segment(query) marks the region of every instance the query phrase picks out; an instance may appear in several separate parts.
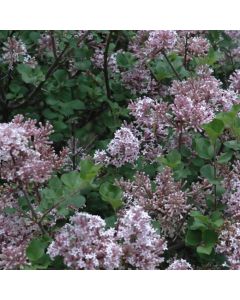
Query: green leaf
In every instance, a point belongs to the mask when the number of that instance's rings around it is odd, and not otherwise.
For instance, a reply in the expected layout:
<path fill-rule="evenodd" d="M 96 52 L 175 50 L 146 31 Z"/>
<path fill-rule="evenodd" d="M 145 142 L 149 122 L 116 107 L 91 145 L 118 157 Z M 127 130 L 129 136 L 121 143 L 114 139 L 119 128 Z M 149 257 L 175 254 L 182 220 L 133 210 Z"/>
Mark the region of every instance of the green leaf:
<path fill-rule="evenodd" d="M 72 206 L 74 206 L 76 208 L 80 208 L 84 206 L 86 202 L 86 201 L 85 197 L 80 194 L 76 195 L 70 196 L 67 198 L 67 200 L 66 204 Z"/>
<path fill-rule="evenodd" d="M 186 245 L 192 246 L 196 246 L 200 244 L 201 242 L 201 231 L 197 230 L 188 230 L 186 235 L 185 240 Z"/>
<path fill-rule="evenodd" d="M 197 253 L 199 254 L 203 254 L 210 255 L 212 253 L 213 247 L 212 245 L 201 245 L 203 246 L 198 246 L 197 249 Z"/>
<path fill-rule="evenodd" d="M 199 157 L 196 157 L 192 159 L 192 162 L 194 166 L 201 167 L 205 164 L 205 160 Z"/>
<path fill-rule="evenodd" d="M 120 188 L 114 185 L 109 182 L 104 182 L 100 187 L 99 192 L 101 196 L 102 200 L 108 202 L 113 208 L 115 210 L 122 206 L 122 192 Z"/>
<path fill-rule="evenodd" d="M 210 230 L 206 230 L 202 232 L 202 239 L 205 245 L 212 245 L 212 246 L 217 242 L 218 238 L 218 236 L 214 231 Z"/>
<path fill-rule="evenodd" d="M 73 171 L 72 172 L 64 174 L 61 176 L 61 180 L 68 188 L 72 189 L 76 189 L 81 187 L 81 180 L 79 172 Z"/>
<path fill-rule="evenodd" d="M 233 153 L 230 149 L 230 151 L 228 151 L 224 153 L 223 152 L 219 158 L 218 158 L 217 162 L 221 164 L 228 163 L 226 162 L 230 161 L 233 155 Z"/>
<path fill-rule="evenodd" d="M 84 71 L 89 70 L 89 69 L 91 65 L 91 61 L 90 60 L 86 60 L 84 61 L 80 61 L 76 63 L 76 66 L 79 70 Z"/>
<path fill-rule="evenodd" d="M 240 143 L 236 140 L 230 140 L 232 141 L 228 141 L 223 144 L 228 148 L 235 150 L 235 151 L 240 150 Z"/>
<path fill-rule="evenodd" d="M 195 217 L 201 217 L 202 215 L 202 213 L 198 211 L 191 211 L 190 214 L 190 216 Z"/>
<path fill-rule="evenodd" d="M 216 182 L 216 194 L 219 198 L 220 197 L 226 192 L 226 190 L 220 182 Z"/>
<path fill-rule="evenodd" d="M 180 148 L 180 152 L 183 157 L 185 157 L 189 158 L 190 157 L 192 153 L 190 149 L 186 146 L 184 145 L 183 144 Z"/>
<path fill-rule="evenodd" d="M 54 127 L 54 131 L 55 130 L 61 131 L 67 129 L 68 127 L 64 122 L 60 121 L 53 121 L 52 123 Z"/>
<path fill-rule="evenodd" d="M 200 215 L 198 216 L 195 217 L 195 218 L 200 221 L 204 224 L 209 225 L 210 224 L 210 220 L 208 216 Z"/>
<path fill-rule="evenodd" d="M 36 238 L 31 241 L 26 250 L 27 257 L 32 261 L 35 261 L 39 259 L 45 254 L 45 250 L 48 244 L 48 240 L 47 240 L 43 238 Z"/>
<path fill-rule="evenodd" d="M 221 227 L 224 223 L 224 219 L 220 218 L 222 219 L 218 219 L 214 221 L 213 220 L 213 224 L 218 228 Z"/>
<path fill-rule="evenodd" d="M 71 100 L 73 101 L 69 101 L 67 104 L 70 106 L 75 110 L 82 110 L 86 108 L 86 107 L 83 101 L 79 100 Z"/>
<path fill-rule="evenodd" d="M 224 130 L 224 125 L 223 121 L 222 121 L 218 119 L 215 119 L 209 123 L 202 126 L 214 144 L 216 140 L 223 132 Z"/>
<path fill-rule="evenodd" d="M 187 178 L 190 174 L 191 176 L 191 172 L 189 168 L 185 168 L 183 163 L 181 164 L 180 164 L 178 168 L 174 170 L 174 177 L 177 181 L 181 179 Z"/>
<path fill-rule="evenodd" d="M 40 82 L 45 80 L 45 76 L 41 70 L 39 66 L 34 69 L 29 66 L 30 65 L 24 64 L 20 64 L 17 66 L 17 70 L 21 76 L 23 81 L 26 83 L 35 85 Z"/>
<path fill-rule="evenodd" d="M 212 48 L 210 48 L 207 55 L 203 57 L 195 57 L 194 60 L 195 60 L 197 65 L 208 65 L 212 66 L 213 65 L 218 61 L 220 52 L 218 51 L 216 51 Z"/>
<path fill-rule="evenodd" d="M 19 64 L 17 67 L 17 71 L 19 72 L 21 76 L 23 81 L 26 83 L 32 83 L 32 81 L 31 74 L 32 74 L 30 66 L 29 66 L 25 64 Z"/>
<path fill-rule="evenodd" d="M 207 225 L 206 225 L 202 222 L 199 220 L 195 220 L 191 226 L 190 225 L 190 229 L 195 231 L 196 230 L 204 230 L 208 228 Z"/>
<path fill-rule="evenodd" d="M 155 229 L 158 234 L 161 234 L 161 225 L 159 221 L 157 220 L 152 220 L 151 223 L 152 227 Z"/>
<path fill-rule="evenodd" d="M 51 119 L 49 120 L 56 119 L 59 117 L 59 114 L 55 112 L 54 112 L 50 109 L 48 108 L 43 110 L 43 114 L 46 119 Z"/>
<path fill-rule="evenodd" d="M 168 153 L 166 157 L 167 161 L 167 165 L 172 168 L 174 168 L 180 164 L 181 162 L 181 155 L 178 150 L 175 149 L 173 150 L 169 153 Z"/>
<path fill-rule="evenodd" d="M 62 69 L 58 69 L 60 70 L 55 71 L 53 75 L 53 76 L 57 81 L 58 83 L 65 82 L 68 80 L 68 75 L 66 71 Z"/>
<path fill-rule="evenodd" d="M 128 68 L 134 65 L 134 64 L 136 60 L 135 56 L 131 53 L 129 52 L 125 52 L 123 53 L 118 53 L 117 56 L 117 62 L 118 66 L 126 68 Z"/>
<path fill-rule="evenodd" d="M 161 60 L 157 60 L 151 68 L 152 71 L 157 79 L 158 80 L 160 81 L 164 79 L 169 79 L 173 77 L 173 72 L 172 70 L 166 61 L 167 60 L 163 60 L 159 59 Z"/>
<path fill-rule="evenodd" d="M 224 223 L 224 219 L 222 218 L 222 214 L 218 211 L 217 211 L 213 213 L 211 217 L 212 224 L 216 227 L 218 228 L 221 227 Z"/>
<path fill-rule="evenodd" d="M 196 150 L 196 151 L 199 156 L 200 157 L 204 159 L 209 159 L 209 160 L 213 158 L 214 154 L 214 149 L 213 147 L 207 139 L 203 138 L 197 138 L 196 140 L 195 138 Z"/>
<path fill-rule="evenodd" d="M 51 190 L 52 189 L 56 191 L 58 191 L 62 189 L 62 183 L 58 176 L 54 176 L 49 180 L 48 184 Z"/>
<path fill-rule="evenodd" d="M 222 121 L 223 121 L 224 124 L 226 128 L 231 128 L 233 127 L 235 122 L 236 122 L 236 118 L 239 119 L 237 116 L 237 115 L 240 110 L 240 105 L 238 104 L 235 105 L 234 104 L 231 110 L 232 111 L 218 113 L 216 116 L 216 118 Z"/>
<path fill-rule="evenodd" d="M 194 218 L 194 221 L 192 225 L 190 227 L 191 230 L 198 230 L 198 229 L 202 231 L 203 230 L 207 229 L 210 224 L 210 220 L 208 216 L 204 216 L 201 212 L 197 211 L 193 211 L 189 214 Z"/>
<path fill-rule="evenodd" d="M 117 221 L 117 217 L 114 215 L 106 218 L 105 217 L 106 227 L 109 228 L 114 228 Z"/>
<path fill-rule="evenodd" d="M 215 179 L 214 171 L 214 167 L 212 165 L 208 164 L 207 164 L 203 166 L 200 170 L 201 175 L 206 178 L 211 182 Z"/>
<path fill-rule="evenodd" d="M 101 167 L 102 166 L 96 165 L 90 160 L 82 160 L 80 163 L 80 177 L 83 179 L 88 181 L 92 181 L 97 175 Z"/>

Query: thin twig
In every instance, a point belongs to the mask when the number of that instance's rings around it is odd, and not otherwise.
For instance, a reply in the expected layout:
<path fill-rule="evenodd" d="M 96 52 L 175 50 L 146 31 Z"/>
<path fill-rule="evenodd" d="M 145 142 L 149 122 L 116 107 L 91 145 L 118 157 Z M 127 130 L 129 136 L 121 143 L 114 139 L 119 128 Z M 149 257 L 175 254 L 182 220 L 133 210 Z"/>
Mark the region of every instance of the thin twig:
<path fill-rule="evenodd" d="M 21 103 L 16 103 L 16 104 L 11 106 L 11 108 L 18 108 L 23 107 L 28 104 L 29 101 L 34 98 L 35 95 L 40 91 L 42 87 L 48 79 L 52 74 L 55 69 L 59 63 L 61 59 L 65 53 L 69 46 L 69 44 L 67 44 L 61 53 L 53 63 L 48 70 L 44 80 L 40 82 L 38 86 L 31 92 L 30 93 L 26 98 L 26 100 Z"/>
<path fill-rule="evenodd" d="M 45 77 L 44 81 L 43 81 L 31 92 L 27 98 L 29 100 L 34 97 L 44 84 L 52 74 L 56 67 L 59 63 L 61 60 L 61 59 L 67 50 L 69 46 L 69 44 L 66 44 L 65 48 L 63 50 L 54 62 L 50 67 Z"/>
<path fill-rule="evenodd" d="M 73 170 L 76 170 L 76 138 L 75 133 L 76 129 L 75 127 L 75 123 L 74 120 L 71 124 L 72 138 L 72 166 Z"/>
<path fill-rule="evenodd" d="M 23 188 L 21 188 L 23 192 L 24 196 L 26 200 L 30 210 L 36 223 L 39 227 L 43 234 L 46 234 L 46 232 L 41 222 L 41 218 L 39 221 L 38 218 L 38 217 L 31 203 L 31 200 L 30 200 L 27 192 L 23 186 L 21 187 Z"/>
<path fill-rule="evenodd" d="M 36 195 L 38 203 L 42 202 L 41 201 L 41 197 L 38 186 L 36 185 L 38 184 L 34 184 Z"/>
<path fill-rule="evenodd" d="M 2 108 L 3 121 L 8 121 L 8 105 L 5 94 L 4 89 L 4 87 L 2 85 L 2 78 L 0 81 L 0 104 Z"/>
<path fill-rule="evenodd" d="M 106 89 L 108 99 L 111 100 L 111 91 L 109 83 L 108 68 L 108 55 L 109 47 L 112 35 L 112 31 L 111 30 L 108 36 L 106 41 L 106 45 L 104 53 L 104 74 Z"/>
<path fill-rule="evenodd" d="M 214 181 L 216 178 L 217 173 L 216 166 L 216 154 L 217 156 L 216 149 L 216 141 L 214 144 L 214 156 L 213 161 L 214 177 Z M 214 199 L 214 207 L 216 211 L 217 208 L 217 189 L 216 184 L 213 185 Z"/>
<path fill-rule="evenodd" d="M 42 222 L 47 215 L 54 209 L 58 207 L 59 205 L 65 201 L 66 201 L 66 197 L 64 196 L 62 196 L 58 202 L 48 209 L 45 212 L 40 219 L 40 222 Z M 70 194 L 70 196 L 74 196 L 76 194 L 80 192 L 79 188 L 78 190 L 77 190 Z"/>
<path fill-rule="evenodd" d="M 162 51 L 162 53 L 164 57 L 168 63 L 174 73 L 178 79 L 178 80 L 182 80 L 181 79 L 179 75 L 175 69 L 170 61 L 165 53 L 165 52 Z"/>
<path fill-rule="evenodd" d="M 56 44 L 54 35 L 53 31 L 50 31 L 51 40 L 52 44 L 52 51 L 53 49 L 54 58 L 57 59 L 57 57 Z"/>
<path fill-rule="evenodd" d="M 185 43 L 185 49 L 184 56 L 184 60 L 183 64 L 186 70 L 187 70 L 187 59 L 188 45 L 188 32 L 185 37 L 186 38 Z"/>
<path fill-rule="evenodd" d="M 180 123 L 180 130 L 178 138 L 178 150 L 182 149 L 181 148 L 182 142 L 182 132 L 183 134 L 182 129 L 182 123 Z"/>

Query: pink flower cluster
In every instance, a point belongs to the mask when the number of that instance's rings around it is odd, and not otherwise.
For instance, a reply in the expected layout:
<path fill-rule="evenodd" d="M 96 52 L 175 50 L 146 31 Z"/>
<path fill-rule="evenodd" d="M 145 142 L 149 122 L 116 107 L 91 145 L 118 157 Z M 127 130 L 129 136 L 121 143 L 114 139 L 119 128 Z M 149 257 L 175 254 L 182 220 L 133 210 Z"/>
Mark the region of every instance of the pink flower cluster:
<path fill-rule="evenodd" d="M 231 62 L 234 63 L 239 60 L 240 56 L 240 31 L 238 30 L 228 30 L 224 32 L 232 39 L 233 48 L 231 49 L 229 49 L 228 55 L 228 59 L 230 57 Z"/>
<path fill-rule="evenodd" d="M 238 222 L 233 223 L 229 222 L 226 222 L 224 229 L 221 231 L 218 244 L 216 248 L 216 251 L 225 255 L 227 258 L 230 269 L 240 270 L 240 223 Z"/>
<path fill-rule="evenodd" d="M 240 221 L 240 200 L 239 202 L 240 196 L 240 166 L 240 162 L 238 159 L 233 165 L 231 171 L 225 172 L 224 177 L 224 183 L 226 191 L 223 196 L 222 202 L 226 204 L 226 214 L 236 221 Z"/>
<path fill-rule="evenodd" d="M 65 154 L 65 150 L 58 156 L 51 145 L 49 137 L 52 132 L 52 127 L 48 122 L 44 127 L 40 122 L 39 127 L 36 126 L 37 122 L 36 120 L 24 120 L 23 116 L 17 115 L 10 123 L 0 123 L 0 159 L 1 163 L 0 168 L 0 177 L 5 180 L 10 181 L 20 181 L 25 183 L 32 182 L 36 182 L 41 183 L 49 179 L 53 172 L 61 167 Z"/>
<path fill-rule="evenodd" d="M 125 127 L 121 127 L 120 129 L 115 132 L 114 138 L 109 144 L 106 150 L 100 151 L 96 151 L 94 157 L 96 163 L 103 163 L 105 166 L 110 164 L 119 167 L 127 163 L 134 163 L 138 157 L 139 153 L 139 142 L 137 138 L 133 134 L 129 128 Z"/>
<path fill-rule="evenodd" d="M 134 206 L 124 212 L 123 216 L 119 218 L 117 229 L 105 229 L 105 221 L 98 216 L 91 215 L 86 213 L 76 213 L 71 219 L 71 224 L 67 224 L 55 235 L 55 239 L 50 245 L 48 249 L 48 253 L 53 260 L 57 256 L 62 256 L 66 265 L 70 268 L 75 269 L 114 269 L 118 268 L 151 269 L 155 269 L 164 260 L 162 256 L 164 251 L 167 249 L 166 243 L 154 229 L 151 225 L 151 219 L 145 211 L 139 206 Z"/>
<path fill-rule="evenodd" d="M 129 50 L 131 50 L 137 58 L 141 60 L 141 61 L 145 59 L 146 53 L 145 49 L 147 40 L 148 40 L 149 34 L 150 31 L 144 30 L 139 30 L 138 32 L 137 30 L 135 37 L 130 41 L 129 46 Z"/>
<path fill-rule="evenodd" d="M 231 188 L 230 192 L 226 192 L 223 198 L 226 202 L 227 206 L 226 212 L 235 219 L 236 219 L 240 221 L 240 182 L 237 178 L 237 180 L 232 180 Z"/>
<path fill-rule="evenodd" d="M 176 50 L 179 54 L 183 56 L 187 63 L 188 62 L 190 61 L 192 57 L 201 57 L 207 55 L 208 52 L 210 47 L 210 43 L 208 41 L 206 37 L 204 37 L 204 34 L 199 32 L 193 31 L 177 31 L 178 37 L 177 36 Z"/>
<path fill-rule="evenodd" d="M 122 244 L 123 254 L 123 258 L 125 263 L 137 269 L 154 269 L 165 260 L 162 256 L 165 250 L 167 250 L 167 243 L 159 235 L 151 225 L 151 219 L 149 215 L 145 212 L 141 206 L 136 205 L 131 207 L 125 212 L 123 217 L 120 220 L 118 225 L 117 238 L 121 240 Z"/>
<path fill-rule="evenodd" d="M 175 260 L 171 263 L 167 269 L 168 270 L 192 270 L 192 266 L 184 259 L 177 259 Z"/>
<path fill-rule="evenodd" d="M 190 52 L 193 56 L 203 56 L 207 54 L 209 49 L 210 45 L 207 39 L 202 37 L 193 37 L 190 42 L 188 48 Z"/>
<path fill-rule="evenodd" d="M 144 157 L 148 160 L 154 160 L 161 152 L 160 141 L 162 141 L 167 134 L 167 129 L 169 125 L 168 112 L 168 105 L 163 102 L 154 100 L 148 97 L 144 97 L 131 102 L 128 106 L 130 113 L 135 119 L 133 123 L 134 128 L 136 128 L 136 134 L 141 142 L 141 152 Z"/>
<path fill-rule="evenodd" d="M 27 263 L 26 253 L 26 249 L 30 240 L 37 231 L 38 233 L 38 227 L 30 221 L 18 214 L 11 215 L 7 215 L 1 212 L 0 217 L 0 268 L 7 269 L 15 269 L 21 267 Z"/>
<path fill-rule="evenodd" d="M 125 149 L 125 142 L 122 142 L 122 138 L 116 136 L 124 133 L 122 128 L 115 133 L 115 137 L 110 144 L 106 151 L 97 151 L 95 155 L 96 162 L 101 162 L 106 165 L 112 164 L 119 167 L 123 165 L 127 162 L 133 163 L 136 158 L 141 154 L 148 161 L 154 161 L 162 152 L 161 144 L 167 143 L 170 148 L 175 147 L 179 142 L 179 133 L 181 133 L 181 142 L 187 145 L 191 145 L 191 141 L 188 137 L 184 135 L 188 130 L 202 131 L 202 125 L 211 121 L 217 112 L 230 110 L 233 104 L 240 103 L 237 93 L 232 88 L 225 90 L 221 87 L 221 82 L 212 75 L 212 70 L 207 66 L 200 66 L 196 72 L 196 76 L 182 81 L 174 80 L 170 89 L 170 94 L 174 97 L 172 105 L 159 100 L 155 100 L 146 96 L 142 97 L 130 102 L 128 106 L 130 113 L 134 118 L 133 122 L 128 125 L 124 125 L 124 131 L 129 132 L 127 140 L 131 140 L 130 144 L 134 145 L 129 151 L 121 150 L 121 156 L 117 155 L 117 159 L 115 159 L 117 152 L 119 155 L 120 149 Z M 136 76 L 136 90 L 138 89 L 143 81 L 140 80 L 141 74 L 141 70 Z M 172 139 L 167 139 L 169 128 L 173 128 L 175 132 L 172 136 Z M 140 81 L 140 85 L 137 82 Z"/>
<path fill-rule="evenodd" d="M 231 88 L 236 92 L 239 94 L 240 92 L 240 70 L 236 70 L 230 77 L 230 88 Z"/>
<path fill-rule="evenodd" d="M 187 63 L 194 57 L 201 57 L 207 55 L 210 47 L 210 44 L 208 40 L 205 36 L 205 31 L 181 31 L 161 30 L 159 31 L 138 31 L 135 37 L 130 44 L 130 49 L 142 63 L 147 57 L 151 59 L 157 55 L 162 53 L 166 53 L 172 50 L 184 57 Z"/>
<path fill-rule="evenodd" d="M 52 39 L 50 34 L 46 33 L 42 33 L 38 41 L 39 45 L 39 52 L 42 53 L 47 50 L 48 51 L 53 49 Z"/>
<path fill-rule="evenodd" d="M 168 108 L 167 104 L 163 102 L 159 102 L 148 97 L 142 97 L 144 98 L 139 98 L 135 101 L 131 101 L 128 107 L 130 109 L 130 113 L 135 119 L 134 124 L 136 124 L 136 127 L 140 128 L 145 127 L 149 129 L 154 129 L 156 135 L 160 135 L 160 136 L 165 134 L 165 129 L 164 125 L 167 120 L 166 116 Z"/>
<path fill-rule="evenodd" d="M 239 40 L 240 36 L 240 31 L 238 30 L 226 30 L 225 32 L 228 36 L 232 38 L 232 39 Z"/>
<path fill-rule="evenodd" d="M 122 82 L 125 87 L 130 90 L 131 90 L 131 93 L 139 95 L 149 95 L 156 96 L 164 92 L 162 91 L 163 87 L 153 78 L 151 73 L 149 69 L 143 64 L 141 64 L 141 63 L 136 65 L 132 68 L 131 69 L 124 72 L 121 72 Z"/>
<path fill-rule="evenodd" d="M 135 119 L 130 125 L 123 125 L 120 129 L 116 131 L 114 139 L 111 141 L 106 150 L 101 151 L 97 150 L 94 157 L 97 163 L 102 163 L 106 165 L 112 164 L 118 168 L 126 163 L 134 163 L 141 153 L 147 160 L 153 161 L 161 152 L 160 142 L 166 135 L 168 126 L 168 104 L 154 100 L 148 97 L 144 97 L 131 102 L 128 107 L 130 109 L 130 113 Z"/>
<path fill-rule="evenodd" d="M 166 168 L 163 172 L 158 174 L 154 182 L 153 182 L 156 186 L 154 190 L 149 177 L 142 173 L 137 173 L 133 182 L 121 180 L 118 182 L 119 186 L 123 189 L 125 198 L 127 203 L 131 203 L 142 207 L 160 221 L 162 232 L 166 235 L 172 237 L 177 234 L 180 234 L 184 229 L 185 222 L 184 219 L 191 207 L 187 202 L 187 196 L 186 192 L 181 191 L 181 187 L 179 183 L 174 181 L 172 175 L 170 168 Z"/>
<path fill-rule="evenodd" d="M 14 208 L 18 207 L 17 198 L 17 196 L 19 196 L 15 189 L 10 185 L 7 184 L 0 186 L 0 212 L 1 214 L 1 211 L 5 211 L 3 210 L 8 207 L 9 208 Z"/>
<path fill-rule="evenodd" d="M 225 110 L 229 110 L 233 104 L 239 103 L 237 96 L 232 90 L 223 90 L 221 87 L 221 82 L 212 75 L 212 70 L 206 66 L 202 66 L 197 71 L 197 77 L 181 81 L 173 81 L 170 91 L 174 98 L 174 102 L 171 106 L 176 122 L 182 123 L 185 129 L 193 128 L 199 131 L 202 124 L 210 122 L 213 118 L 215 113 L 223 108 Z"/>
<path fill-rule="evenodd" d="M 76 213 L 71 219 L 71 224 L 67 224 L 56 234 L 55 239 L 50 245 L 48 249 L 48 253 L 52 259 L 57 256 L 62 256 L 66 265 L 70 268 L 75 269 L 114 269 L 119 267 L 122 253 L 121 248 L 116 242 L 115 235 L 115 231 L 112 229 L 105 230 L 105 221 L 98 216 L 91 215 L 86 213 Z"/>
<path fill-rule="evenodd" d="M 175 116 L 175 122 L 183 124 L 184 129 L 193 128 L 197 130 L 201 130 L 201 125 L 205 123 L 209 123 L 214 117 L 214 113 L 213 111 L 205 101 L 197 102 L 196 102 L 192 99 L 186 96 L 180 95 L 176 95 L 174 100 L 174 104 L 172 105 L 171 106 L 173 113 Z"/>
<path fill-rule="evenodd" d="M 18 40 L 14 37 L 9 37 L 7 41 L 6 43 L 5 41 L 3 48 L 2 48 L 4 53 L 2 57 L 3 61 L 9 65 L 9 69 L 13 69 L 13 65 L 18 62 L 19 62 L 20 58 L 23 58 L 26 54 L 27 56 L 27 50 L 25 44 L 20 40 Z"/>
<path fill-rule="evenodd" d="M 177 35 L 175 31 L 167 30 L 161 30 L 157 31 L 151 31 L 149 34 L 148 40 L 146 42 L 146 49 L 149 56 L 153 57 L 157 54 L 161 52 L 167 52 L 173 49 L 177 40 Z"/>
<path fill-rule="evenodd" d="M 36 57 L 32 57 L 27 53 L 27 49 L 25 44 L 21 40 L 17 40 L 14 36 L 8 38 L 7 42 L 5 42 L 3 47 L 2 48 L 3 52 L 2 59 L 4 63 L 8 64 L 10 70 L 12 70 L 15 64 L 19 62 L 21 62 L 31 67 L 31 68 L 35 68 L 37 66 L 37 62 L 35 58 Z"/>
<path fill-rule="evenodd" d="M 91 59 L 91 61 L 95 67 L 102 70 L 104 67 L 104 50 L 100 48 L 97 48 L 94 53 L 94 54 Z M 117 64 L 117 60 L 116 60 L 118 52 L 117 52 L 108 56 L 108 69 L 113 73 L 118 73 L 119 71 Z"/>

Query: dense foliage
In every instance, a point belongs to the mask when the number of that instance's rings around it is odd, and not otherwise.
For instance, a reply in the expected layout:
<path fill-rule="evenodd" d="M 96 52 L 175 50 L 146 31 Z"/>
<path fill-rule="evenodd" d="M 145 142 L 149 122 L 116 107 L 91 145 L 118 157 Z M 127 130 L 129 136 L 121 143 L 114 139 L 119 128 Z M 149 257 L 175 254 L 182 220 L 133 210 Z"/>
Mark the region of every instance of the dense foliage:
<path fill-rule="evenodd" d="M 240 269 L 240 55 L 240 32 L 235 31 L 0 31 L 0 269 L 153 269 L 176 270 L 209 269 Z"/>

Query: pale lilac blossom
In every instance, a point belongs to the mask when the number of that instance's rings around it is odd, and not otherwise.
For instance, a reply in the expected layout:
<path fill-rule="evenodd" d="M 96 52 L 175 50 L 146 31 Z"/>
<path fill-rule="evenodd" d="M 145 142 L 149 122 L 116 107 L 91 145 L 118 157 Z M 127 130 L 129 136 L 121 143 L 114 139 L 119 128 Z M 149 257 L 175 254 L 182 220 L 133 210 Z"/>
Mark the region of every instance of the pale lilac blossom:
<path fill-rule="evenodd" d="M 48 253 L 53 260 L 57 256 L 62 256 L 67 267 L 74 269 L 114 269 L 119 268 L 122 252 L 121 247 L 116 242 L 114 229 L 105 230 L 106 225 L 104 220 L 98 216 L 91 215 L 87 213 L 76 213 L 70 220 L 71 223 L 64 225 L 55 236 L 54 240 L 50 245 L 48 249 Z"/>
<path fill-rule="evenodd" d="M 216 251 L 219 253 L 221 253 L 225 255 L 227 259 L 227 266 L 231 269 L 236 270 L 240 270 L 240 222 L 232 223 L 228 221 L 227 221 L 222 231 L 220 232 L 218 246 L 217 244 Z"/>
<path fill-rule="evenodd" d="M 3 50 L 3 57 L 2 55 L 3 62 L 8 64 L 9 65 L 9 69 L 13 69 L 14 64 L 18 62 L 22 59 L 27 55 L 27 51 L 26 46 L 21 40 L 18 40 L 14 37 L 8 37 L 8 38 L 7 42 L 4 43 Z"/>
<path fill-rule="evenodd" d="M 151 219 L 149 215 L 145 212 L 141 206 L 136 205 L 128 209 L 120 219 L 118 224 L 117 237 L 121 242 L 123 251 L 123 259 L 126 264 L 133 268 L 146 270 L 148 269 L 152 270 L 159 266 L 164 260 L 163 254 L 166 249 L 167 251 L 167 244 L 165 240 L 158 234 L 151 224 Z"/>
<path fill-rule="evenodd" d="M 108 144 L 107 150 L 99 151 L 95 152 L 94 158 L 97 163 L 102 163 L 106 165 L 110 164 L 119 167 L 127 163 L 133 164 L 139 156 L 139 149 L 140 145 L 138 140 L 133 134 L 129 128 L 125 127 L 121 127 L 120 129 L 116 131 L 114 135 L 114 139 Z"/>
<path fill-rule="evenodd" d="M 51 177 L 54 171 L 60 168 L 63 162 L 63 159 L 66 155 L 65 150 L 59 155 L 56 154 L 49 139 L 49 135 L 53 133 L 52 126 L 48 123 L 44 126 L 41 122 L 37 128 L 37 121 L 29 119 L 25 121 L 22 115 L 17 115 L 10 123 L 0 123 L 0 158 L 1 162 L 0 169 L 0 174 L 1 178 L 10 181 L 20 181 L 25 183 L 34 182 L 42 183 Z"/>
<path fill-rule="evenodd" d="M 192 270 L 192 267 L 190 263 L 189 263 L 184 259 L 175 259 L 169 266 L 167 269 L 168 270 Z"/>

